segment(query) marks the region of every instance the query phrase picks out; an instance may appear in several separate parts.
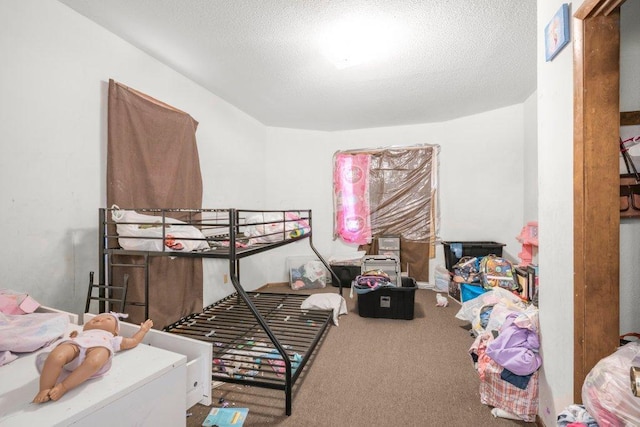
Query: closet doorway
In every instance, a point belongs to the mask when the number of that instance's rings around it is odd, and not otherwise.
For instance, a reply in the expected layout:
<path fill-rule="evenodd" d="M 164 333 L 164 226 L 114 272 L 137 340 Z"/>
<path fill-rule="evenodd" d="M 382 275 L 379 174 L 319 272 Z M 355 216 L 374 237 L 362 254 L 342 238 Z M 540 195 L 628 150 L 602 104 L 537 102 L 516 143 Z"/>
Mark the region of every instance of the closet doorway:
<path fill-rule="evenodd" d="M 620 7 L 626 0 L 586 0 L 574 14 L 574 158 L 574 402 L 582 402 L 581 389 L 586 375 L 599 360 L 609 355 L 619 346 L 620 304 L 619 274 L 620 236 L 619 200 L 619 161 L 618 140 L 620 121 Z"/>

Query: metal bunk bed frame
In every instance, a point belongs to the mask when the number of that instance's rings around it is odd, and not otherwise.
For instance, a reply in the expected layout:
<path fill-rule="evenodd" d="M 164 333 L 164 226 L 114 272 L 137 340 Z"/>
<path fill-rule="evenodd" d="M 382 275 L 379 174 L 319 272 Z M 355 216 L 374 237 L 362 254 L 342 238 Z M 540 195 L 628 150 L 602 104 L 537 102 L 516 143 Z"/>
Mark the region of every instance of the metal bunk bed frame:
<path fill-rule="evenodd" d="M 213 376 L 216 380 L 267 388 L 284 390 L 286 399 L 286 414 L 291 416 L 292 406 L 292 389 L 294 384 L 326 330 L 332 318 L 331 311 L 319 320 L 319 326 L 302 359 L 294 369 L 286 349 L 273 332 L 268 322 L 252 300 L 256 293 L 246 293 L 240 282 L 240 259 L 308 238 L 310 247 L 332 276 L 333 280 L 337 280 L 340 295 L 342 295 L 342 286 L 338 277 L 313 244 L 312 236 L 313 232 L 311 210 L 264 211 L 258 210 L 223 209 L 130 209 L 135 211 L 155 213 L 162 221 L 163 226 L 162 239 L 165 239 L 164 225 L 168 213 L 186 214 L 190 219 L 189 223 L 193 222 L 192 218 L 206 212 L 228 213 L 228 233 L 223 237 L 228 239 L 228 249 L 220 248 L 212 250 L 181 252 L 165 251 L 142 251 L 121 249 L 115 243 L 120 236 L 115 232 L 116 222 L 108 219 L 106 214 L 114 208 L 100 208 L 99 213 L 99 284 L 93 284 L 93 274 L 91 274 L 89 294 L 87 300 L 87 312 L 91 299 L 98 300 L 101 312 L 105 310 L 105 303 L 120 300 L 111 296 L 110 285 L 114 267 L 133 267 L 144 268 L 144 302 L 128 302 L 126 304 L 144 306 L 146 318 L 148 317 L 149 287 L 149 257 L 159 256 L 228 259 L 230 278 L 240 301 L 245 304 L 273 345 L 285 365 L 284 382 L 261 382 L 250 379 Z M 274 242 L 241 248 L 237 247 L 241 227 L 247 225 L 239 222 L 243 214 L 277 212 L 283 214 L 283 223 L 287 221 L 284 216 L 285 212 L 306 212 L 310 231 L 294 237 L 287 237 L 284 231 L 282 240 Z M 112 255 L 124 255 L 139 256 L 143 258 L 143 264 L 112 263 Z M 194 313 L 164 328 L 169 332 L 192 320 L 201 313 Z M 98 288 L 100 296 L 92 297 L 92 288 Z M 206 337 L 193 337 L 197 339 L 212 341 Z M 207 225 L 203 220 L 197 219 L 196 223 Z M 125 274 L 125 285 L 128 279 Z"/>

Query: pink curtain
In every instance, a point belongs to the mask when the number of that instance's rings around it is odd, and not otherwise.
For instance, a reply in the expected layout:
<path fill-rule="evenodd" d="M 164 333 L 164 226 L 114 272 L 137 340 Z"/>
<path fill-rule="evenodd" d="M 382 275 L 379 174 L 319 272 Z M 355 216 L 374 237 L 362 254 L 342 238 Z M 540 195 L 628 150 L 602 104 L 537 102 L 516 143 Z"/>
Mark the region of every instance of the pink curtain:
<path fill-rule="evenodd" d="M 187 114 L 117 82 L 110 80 L 108 102 L 107 207 L 115 204 L 124 209 L 143 208 L 202 208 L 202 183 L 199 159 L 195 135 L 198 123 Z M 154 322 L 156 328 L 160 329 L 189 314 L 203 310 L 202 259 L 182 258 L 150 257 L 149 284 L 149 316 Z M 119 267 L 114 269 L 111 284 L 121 284 L 125 274 L 129 274 L 129 288 L 126 310 L 132 323 L 144 322 L 144 307 L 134 304 L 144 301 L 144 268 Z M 145 260 L 139 256 L 121 256 L 117 261 L 142 264 Z"/>
<path fill-rule="evenodd" d="M 356 154 L 336 153 L 334 160 L 334 189 L 335 235 L 350 243 L 365 244 L 371 241 L 371 232 L 369 198 L 369 162 L 370 156 L 366 154 Z"/>

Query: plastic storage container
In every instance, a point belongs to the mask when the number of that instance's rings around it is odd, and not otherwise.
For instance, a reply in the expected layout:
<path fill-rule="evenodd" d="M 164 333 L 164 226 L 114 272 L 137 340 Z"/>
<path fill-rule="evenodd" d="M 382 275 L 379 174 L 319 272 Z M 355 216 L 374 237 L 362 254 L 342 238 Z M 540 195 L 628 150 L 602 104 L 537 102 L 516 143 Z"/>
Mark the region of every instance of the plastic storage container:
<path fill-rule="evenodd" d="M 357 276 L 361 274 L 361 264 L 351 264 L 333 263 L 329 265 L 333 271 L 338 277 L 341 281 L 337 284 L 335 280 L 332 280 L 332 285 L 336 287 L 342 286 L 344 288 L 350 288 L 352 282 Z"/>
<path fill-rule="evenodd" d="M 362 294 L 358 294 L 358 299 L 357 304 L 358 308 L 358 312 L 361 317 L 382 318 L 401 319 L 410 320 L 414 318 L 415 290 L 417 289 L 416 282 L 413 278 L 407 277 L 402 277 L 402 287 L 386 287 Z"/>
<path fill-rule="evenodd" d="M 452 242 L 442 242 L 444 249 L 445 264 L 448 271 L 453 272 L 453 267 L 462 256 L 483 257 L 492 254 L 502 258 L 502 250 L 505 244 L 491 241 L 478 241 Z"/>
<path fill-rule="evenodd" d="M 377 238 L 378 242 L 378 255 L 384 255 L 395 256 L 400 259 L 400 236 L 381 236 Z"/>
<path fill-rule="evenodd" d="M 361 268 L 362 273 L 372 270 L 381 270 L 385 272 L 393 283 L 398 287 L 402 287 L 401 279 L 401 275 L 399 259 L 398 257 L 389 255 L 367 255 L 363 257 Z"/>
<path fill-rule="evenodd" d="M 287 267 L 289 271 L 290 281 L 290 285 L 293 290 L 314 289 L 325 288 L 327 283 L 332 279 L 330 273 L 321 261 L 313 257 L 300 256 L 298 257 L 287 257 Z"/>
<path fill-rule="evenodd" d="M 465 302 L 475 298 L 488 291 L 479 284 L 459 283 L 460 291 L 460 298 L 461 302 Z"/>
<path fill-rule="evenodd" d="M 451 280 L 451 276 L 448 270 L 442 265 L 438 265 L 435 269 L 434 275 L 435 285 L 434 287 L 436 291 L 447 292 L 449 288 L 449 283 Z"/>

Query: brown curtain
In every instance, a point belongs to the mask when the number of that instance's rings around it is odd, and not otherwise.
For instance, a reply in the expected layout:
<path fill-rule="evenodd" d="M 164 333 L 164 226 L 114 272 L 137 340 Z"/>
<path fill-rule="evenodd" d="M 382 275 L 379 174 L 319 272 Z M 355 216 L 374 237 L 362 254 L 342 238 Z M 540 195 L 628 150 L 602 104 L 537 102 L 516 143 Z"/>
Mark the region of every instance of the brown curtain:
<path fill-rule="evenodd" d="M 202 208 L 202 181 L 195 135 L 198 123 L 187 114 L 110 79 L 108 102 L 107 206 L 115 204 L 124 209 L 143 208 Z M 201 311 L 203 304 L 202 259 L 158 257 L 149 257 L 149 316 L 154 322 L 155 328 L 160 329 L 189 314 Z M 116 267 L 109 282 L 115 285 L 121 284 L 125 274 L 129 274 L 129 286 L 126 309 L 131 323 L 139 323 L 145 320 L 144 307 L 136 304 L 145 301 L 143 268 Z M 142 256 L 121 256 L 113 262 L 145 264 Z"/>

